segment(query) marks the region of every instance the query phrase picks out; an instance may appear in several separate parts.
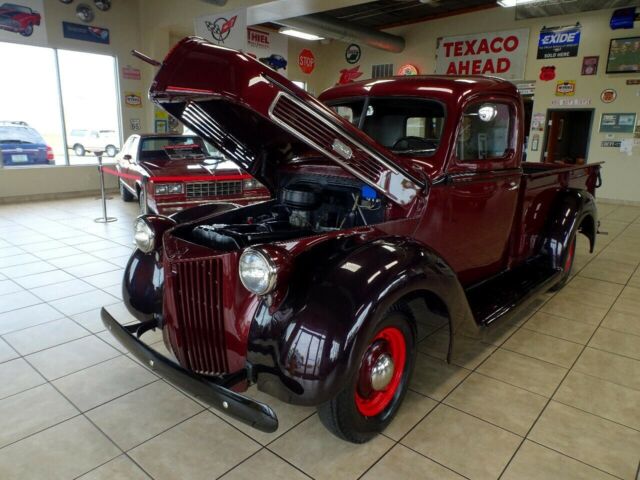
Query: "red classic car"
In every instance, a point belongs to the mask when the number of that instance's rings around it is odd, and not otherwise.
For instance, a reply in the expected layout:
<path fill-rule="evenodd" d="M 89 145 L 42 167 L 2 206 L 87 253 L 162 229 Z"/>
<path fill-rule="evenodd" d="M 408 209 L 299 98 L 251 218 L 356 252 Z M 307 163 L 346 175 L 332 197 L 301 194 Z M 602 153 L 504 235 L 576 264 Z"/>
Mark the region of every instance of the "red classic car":
<path fill-rule="evenodd" d="M 496 78 L 420 76 L 372 80 L 335 87 L 321 94 L 319 102 L 290 81 L 243 53 L 212 45 L 201 39 L 189 37 L 177 45 L 162 63 L 149 93 L 153 100 L 270 188 L 275 194 L 271 201 L 239 208 L 219 203 L 174 219 L 153 215 L 139 217 L 134 228 L 137 247 L 126 269 L 122 292 L 128 309 L 141 322 L 123 327 L 103 308 L 102 321 L 121 343 L 154 371 L 223 412 L 264 431 L 274 431 L 279 423 L 271 407 L 240 394 L 250 385 L 292 404 L 317 406 L 321 421 L 338 436 L 353 442 L 365 442 L 384 429 L 394 417 L 407 390 L 416 356 L 417 311 L 408 307 L 420 300 L 428 310 L 448 318 L 450 336 L 449 355 L 466 342 L 456 342 L 460 335 L 478 335 L 515 314 L 540 293 L 562 287 L 569 278 L 578 233 L 586 234 L 593 250 L 598 225 L 594 194 L 599 181 L 599 165 L 522 164 L 523 103 L 514 85 Z M 139 340 L 146 330 L 160 327 L 167 347 L 177 360 L 169 360 Z"/>
<path fill-rule="evenodd" d="M 0 6 L 0 29 L 18 33 L 27 37 L 32 35 L 35 26 L 39 26 L 41 21 L 41 15 L 29 7 L 10 3 L 5 3 Z"/>
<path fill-rule="evenodd" d="M 148 211 L 168 215 L 192 207 L 218 201 L 240 205 L 244 205 L 270 199 L 270 192 L 251 176 L 241 171 L 235 163 L 226 160 L 216 151 L 210 152 L 203 140 L 197 136 L 156 134 L 134 135 L 129 137 L 120 153 L 116 157 L 120 191 L 122 199 L 127 202 L 138 199 L 143 212 Z"/>

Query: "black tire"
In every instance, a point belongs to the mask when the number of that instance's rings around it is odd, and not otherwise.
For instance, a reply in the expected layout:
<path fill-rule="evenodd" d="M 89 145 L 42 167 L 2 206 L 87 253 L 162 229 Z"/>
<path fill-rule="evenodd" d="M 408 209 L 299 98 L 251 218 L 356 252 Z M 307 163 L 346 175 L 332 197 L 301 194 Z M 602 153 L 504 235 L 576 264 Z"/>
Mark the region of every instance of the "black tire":
<path fill-rule="evenodd" d="M 32 35 L 34 30 L 33 25 L 29 24 L 21 31 L 20 32 L 21 35 L 25 37 L 28 37 Z"/>
<path fill-rule="evenodd" d="M 121 197 L 124 202 L 131 202 L 135 200 L 135 196 L 134 195 L 124 184 L 122 180 L 119 180 L 119 188 Z"/>
<path fill-rule="evenodd" d="M 569 248 L 563 260 L 563 271 L 560 281 L 550 288 L 550 291 L 554 292 L 559 290 L 563 288 L 569 280 L 573 266 L 575 258 L 576 244 L 576 235 L 575 233 L 569 243 Z"/>
<path fill-rule="evenodd" d="M 370 349 L 378 334 L 384 330 L 391 328 L 401 332 L 405 342 L 405 361 L 398 385 L 393 391 L 391 399 L 381 412 L 373 416 L 364 416 L 356 400 L 360 377 L 360 366 L 354 373 L 346 386 L 336 397 L 317 408 L 319 417 L 324 426 L 335 435 L 344 440 L 354 443 L 364 443 L 370 440 L 385 429 L 393 419 L 399 408 L 406 393 L 415 361 L 415 336 L 411 318 L 408 314 L 399 310 L 391 309 L 383 318 L 376 327 L 374 335 L 369 339 Z M 362 363 L 369 350 L 363 356 Z"/>
<path fill-rule="evenodd" d="M 74 153 L 78 156 L 84 156 L 86 152 L 85 148 L 81 144 L 77 144 L 73 146 Z"/>
<path fill-rule="evenodd" d="M 107 145 L 105 149 L 105 152 L 107 156 L 112 157 L 116 157 L 114 156 L 118 153 L 118 149 L 113 145 Z"/>

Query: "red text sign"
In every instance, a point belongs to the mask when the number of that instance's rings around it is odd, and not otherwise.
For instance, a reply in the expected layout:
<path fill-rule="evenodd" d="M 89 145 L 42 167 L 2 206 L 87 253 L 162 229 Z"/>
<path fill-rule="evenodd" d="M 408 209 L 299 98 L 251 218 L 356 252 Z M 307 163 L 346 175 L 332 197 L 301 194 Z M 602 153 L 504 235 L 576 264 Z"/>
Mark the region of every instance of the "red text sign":
<path fill-rule="evenodd" d="M 313 53 L 308 49 L 304 49 L 299 53 L 298 63 L 300 68 L 304 73 L 309 74 L 314 70 L 315 66 L 315 58 Z"/>
<path fill-rule="evenodd" d="M 528 44 L 529 30 L 525 29 L 518 30 L 440 38 L 437 53 L 436 73 L 454 75 L 493 75 L 512 80 L 523 79 Z"/>

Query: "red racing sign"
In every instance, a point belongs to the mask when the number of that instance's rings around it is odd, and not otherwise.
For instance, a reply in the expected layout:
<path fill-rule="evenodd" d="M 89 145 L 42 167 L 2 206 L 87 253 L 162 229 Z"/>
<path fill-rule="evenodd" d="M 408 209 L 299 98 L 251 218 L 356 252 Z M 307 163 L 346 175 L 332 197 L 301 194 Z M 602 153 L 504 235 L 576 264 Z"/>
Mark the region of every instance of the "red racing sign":
<path fill-rule="evenodd" d="M 451 37 L 444 37 L 439 40 L 437 52 L 436 73 L 451 75 L 492 75 L 511 80 L 523 79 L 524 75 L 529 33 L 529 29 L 521 29 L 517 30 Z"/>
<path fill-rule="evenodd" d="M 303 73 L 310 74 L 314 70 L 315 66 L 315 58 L 313 53 L 308 49 L 304 49 L 300 52 L 298 60 L 298 64 Z"/>

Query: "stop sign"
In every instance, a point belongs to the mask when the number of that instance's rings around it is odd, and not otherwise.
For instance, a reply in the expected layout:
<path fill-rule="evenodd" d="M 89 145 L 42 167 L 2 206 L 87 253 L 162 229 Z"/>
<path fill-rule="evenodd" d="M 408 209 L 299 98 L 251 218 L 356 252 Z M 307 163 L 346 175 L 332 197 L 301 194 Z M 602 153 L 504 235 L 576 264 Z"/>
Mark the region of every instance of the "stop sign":
<path fill-rule="evenodd" d="M 304 73 L 309 74 L 314 70 L 315 64 L 315 58 L 312 52 L 308 49 L 304 49 L 299 53 L 298 63 L 300 68 Z"/>

